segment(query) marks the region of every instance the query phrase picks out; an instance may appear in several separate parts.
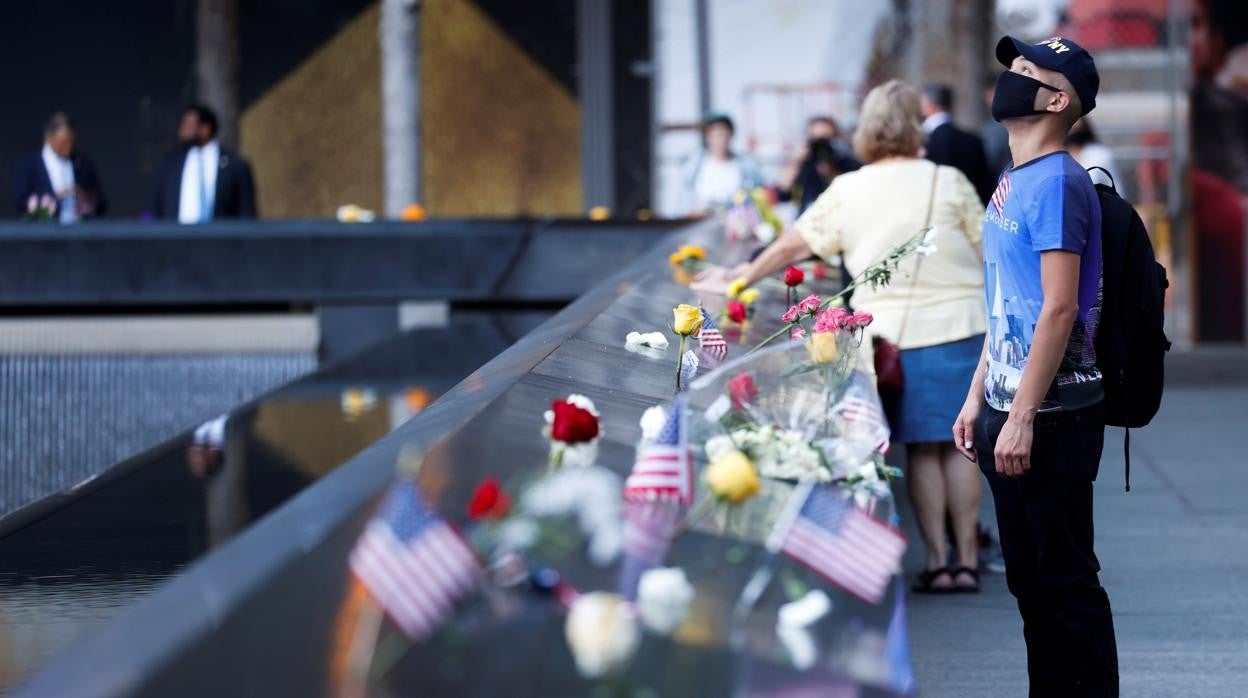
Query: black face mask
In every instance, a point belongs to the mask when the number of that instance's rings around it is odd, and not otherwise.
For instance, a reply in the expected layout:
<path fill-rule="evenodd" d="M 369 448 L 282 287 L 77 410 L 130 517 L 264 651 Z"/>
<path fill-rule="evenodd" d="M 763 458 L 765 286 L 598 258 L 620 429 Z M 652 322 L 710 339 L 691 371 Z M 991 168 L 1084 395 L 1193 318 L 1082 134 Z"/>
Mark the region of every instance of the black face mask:
<path fill-rule="evenodd" d="M 997 80 L 991 107 L 992 117 L 999 122 L 1008 119 L 1049 113 L 1045 110 L 1034 109 L 1037 93 L 1041 87 L 1060 93 L 1060 89 L 1030 77 L 1010 71 L 1006 71 L 1000 74 Z"/>

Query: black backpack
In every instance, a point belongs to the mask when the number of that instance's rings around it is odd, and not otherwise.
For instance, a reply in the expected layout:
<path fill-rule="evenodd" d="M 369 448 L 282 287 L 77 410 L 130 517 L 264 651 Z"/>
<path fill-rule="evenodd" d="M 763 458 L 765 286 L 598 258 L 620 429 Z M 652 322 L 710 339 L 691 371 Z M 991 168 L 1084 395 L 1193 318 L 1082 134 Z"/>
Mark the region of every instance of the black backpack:
<path fill-rule="evenodd" d="M 1158 412 L 1164 388 L 1164 358 L 1171 345 L 1164 333 L 1164 294 L 1169 285 L 1165 269 L 1157 261 L 1145 226 L 1133 207 L 1118 194 L 1110 176 L 1111 185 L 1096 184 L 1102 212 L 1102 303 L 1095 345 L 1098 363 L 1103 376 L 1107 425 L 1126 427 L 1126 490 L 1130 490 L 1129 428 L 1145 427 Z"/>

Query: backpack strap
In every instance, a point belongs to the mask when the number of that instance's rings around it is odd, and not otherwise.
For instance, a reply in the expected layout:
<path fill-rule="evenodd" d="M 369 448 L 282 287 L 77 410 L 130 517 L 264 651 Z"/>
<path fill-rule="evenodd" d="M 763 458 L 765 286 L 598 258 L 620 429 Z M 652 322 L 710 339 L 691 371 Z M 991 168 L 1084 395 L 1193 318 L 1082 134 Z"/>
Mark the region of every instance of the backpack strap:
<path fill-rule="evenodd" d="M 1113 190 L 1115 194 L 1119 194 L 1119 193 L 1116 187 L 1116 183 L 1113 176 L 1106 168 L 1099 166 L 1094 166 L 1086 169 L 1089 173 L 1098 170 L 1105 174 L 1108 179 L 1110 182 L 1109 188 Z"/>
<path fill-rule="evenodd" d="M 1130 429 L 1128 426 L 1125 430 L 1124 447 L 1125 471 L 1125 492 L 1131 492 L 1130 483 Z"/>
<path fill-rule="evenodd" d="M 1130 426 L 1125 427 L 1124 446 L 1124 458 L 1125 466 L 1124 471 L 1125 491 L 1129 493 L 1130 489 Z M 1128 400 L 1124 400 L 1124 412 L 1125 410 L 1125 405 L 1129 403 L 1129 385 L 1124 383 L 1124 389 L 1128 397 Z M 1104 375 L 1101 379 L 1104 380 Z"/>

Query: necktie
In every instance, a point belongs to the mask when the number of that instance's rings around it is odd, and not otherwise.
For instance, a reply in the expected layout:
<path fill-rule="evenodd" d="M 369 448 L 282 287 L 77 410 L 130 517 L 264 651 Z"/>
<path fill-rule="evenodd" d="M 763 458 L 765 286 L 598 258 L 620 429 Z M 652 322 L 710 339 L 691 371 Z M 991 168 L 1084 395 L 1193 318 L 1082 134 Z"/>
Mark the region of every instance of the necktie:
<path fill-rule="evenodd" d="M 209 196 L 208 187 L 208 170 L 203 148 L 199 148 L 199 152 L 201 176 L 200 183 L 200 222 L 208 222 L 212 220 L 213 212 L 210 207 L 212 202 Z"/>

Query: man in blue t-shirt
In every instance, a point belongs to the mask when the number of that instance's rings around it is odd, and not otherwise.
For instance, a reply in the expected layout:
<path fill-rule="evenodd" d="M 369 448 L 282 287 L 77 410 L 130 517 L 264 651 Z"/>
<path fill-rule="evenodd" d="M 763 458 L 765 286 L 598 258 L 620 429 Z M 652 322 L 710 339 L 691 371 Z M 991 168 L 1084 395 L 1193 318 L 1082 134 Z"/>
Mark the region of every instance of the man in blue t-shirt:
<path fill-rule="evenodd" d="M 966 457 L 979 463 L 993 491 L 1009 589 L 1016 598 L 1024 624 L 1032 696 L 1118 696 L 1117 646 L 1108 597 L 1098 579 L 1099 565 L 1093 550 L 1092 484 L 1097 474 L 1104 438 L 1103 392 L 1094 344 L 1101 306 L 1101 212 L 1097 194 L 1087 173 L 1062 147 L 1073 122 L 1093 109 L 1100 79 L 1090 54 L 1073 42 L 1058 36 L 1033 45 L 1005 36 L 996 47 L 997 60 L 1010 69 L 999 77 L 992 105 L 993 116 L 1007 128 L 1014 166 L 1002 174 L 985 212 L 983 237 L 988 328 L 981 371 L 977 371 L 965 405 L 953 429 L 956 444 Z"/>

